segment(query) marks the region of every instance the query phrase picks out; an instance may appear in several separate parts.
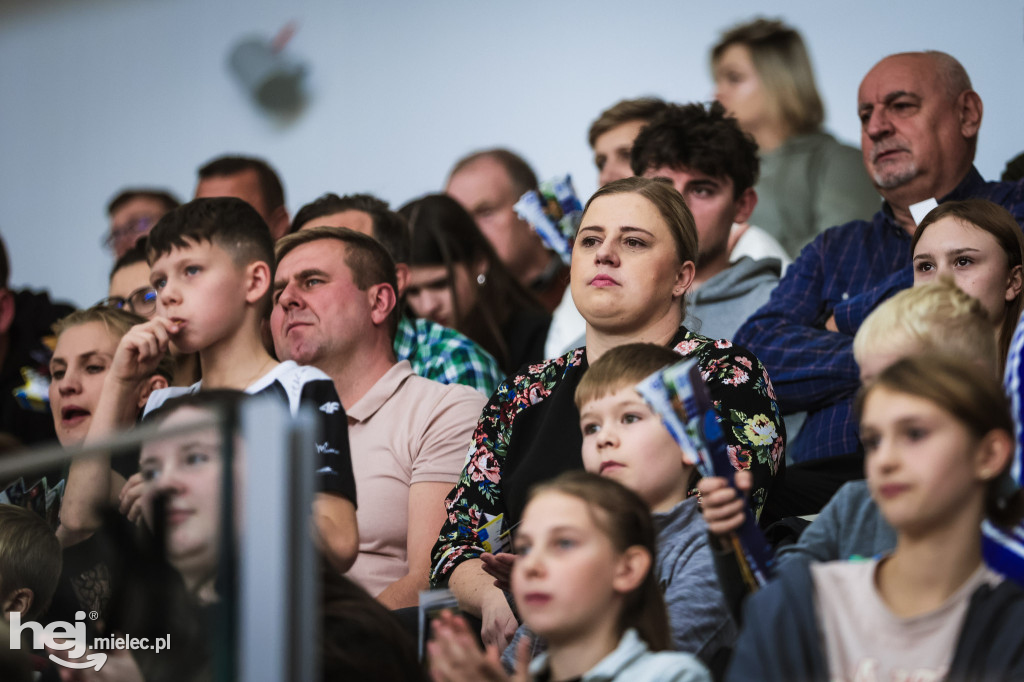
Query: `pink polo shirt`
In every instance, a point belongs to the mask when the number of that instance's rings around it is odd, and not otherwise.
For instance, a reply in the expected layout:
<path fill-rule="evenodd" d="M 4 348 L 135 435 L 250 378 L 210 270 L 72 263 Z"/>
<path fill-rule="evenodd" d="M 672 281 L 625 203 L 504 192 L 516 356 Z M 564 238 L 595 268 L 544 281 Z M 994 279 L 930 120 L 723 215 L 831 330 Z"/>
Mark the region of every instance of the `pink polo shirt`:
<path fill-rule="evenodd" d="M 414 375 L 408 360 L 394 365 L 357 403 L 347 408 L 349 439 L 358 500 L 357 516 L 360 544 L 357 560 L 347 575 L 375 596 L 408 572 L 407 555 L 408 499 L 411 484 L 422 482 L 456 483 L 464 465 L 474 429 L 487 398 L 477 391 L 464 385 L 445 385 Z"/>

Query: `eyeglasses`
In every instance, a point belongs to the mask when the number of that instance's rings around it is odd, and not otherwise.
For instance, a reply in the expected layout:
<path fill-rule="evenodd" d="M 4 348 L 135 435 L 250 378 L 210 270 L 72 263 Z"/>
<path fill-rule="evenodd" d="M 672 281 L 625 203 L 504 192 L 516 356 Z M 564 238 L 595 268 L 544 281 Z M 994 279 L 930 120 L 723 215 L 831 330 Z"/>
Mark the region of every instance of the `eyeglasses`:
<path fill-rule="evenodd" d="M 120 225 L 112 226 L 110 233 L 102 239 L 102 243 L 106 248 L 113 249 L 117 243 L 128 238 L 137 238 L 147 233 L 152 226 L 157 222 L 157 219 L 151 216 L 141 216 L 129 220 Z"/>
<path fill-rule="evenodd" d="M 114 296 L 103 299 L 97 305 L 115 308 L 128 311 L 144 317 L 149 317 L 156 310 L 157 294 L 156 290 L 152 287 L 146 286 L 133 291 L 127 298 Z"/>

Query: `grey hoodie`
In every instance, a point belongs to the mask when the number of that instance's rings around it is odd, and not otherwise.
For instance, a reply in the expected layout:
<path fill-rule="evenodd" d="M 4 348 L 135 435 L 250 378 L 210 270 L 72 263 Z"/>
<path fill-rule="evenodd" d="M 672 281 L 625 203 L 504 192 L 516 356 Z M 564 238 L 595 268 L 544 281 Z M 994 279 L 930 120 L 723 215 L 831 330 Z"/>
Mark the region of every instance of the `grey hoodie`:
<path fill-rule="evenodd" d="M 713 339 L 732 339 L 739 327 L 768 300 L 780 277 L 781 265 L 779 259 L 767 258 L 756 260 L 744 256 L 721 272 L 706 281 L 688 298 L 686 311 L 687 315 L 683 325 L 692 331 Z"/>

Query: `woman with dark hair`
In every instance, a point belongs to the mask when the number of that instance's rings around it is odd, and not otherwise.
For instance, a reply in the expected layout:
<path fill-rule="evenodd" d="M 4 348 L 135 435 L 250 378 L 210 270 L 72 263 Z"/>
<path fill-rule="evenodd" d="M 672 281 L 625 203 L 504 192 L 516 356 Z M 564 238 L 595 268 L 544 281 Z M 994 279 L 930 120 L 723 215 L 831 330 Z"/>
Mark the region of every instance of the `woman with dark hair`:
<path fill-rule="evenodd" d="M 588 366 L 610 349 L 629 343 L 648 342 L 671 348 L 683 359 L 695 359 L 716 405 L 731 460 L 737 469 L 750 469 L 754 479 L 750 504 L 759 513 L 784 454 L 785 432 L 767 373 L 755 356 L 726 340 L 715 340 L 692 333 L 684 327 L 684 297 L 694 278 L 698 239 L 694 220 L 682 197 L 667 181 L 637 177 L 616 180 L 600 189 L 587 204 L 573 250 L 571 274 L 572 296 L 586 323 L 586 345 L 544 363 L 524 368 L 501 384 L 480 416 L 471 452 L 460 479 L 446 500 L 448 519 L 432 552 L 432 583 L 450 585 L 462 609 L 483 619 L 483 641 L 503 646 L 518 624 L 504 594 L 482 568 L 483 538 L 490 535 L 493 553 L 498 551 L 496 521 L 481 533 L 484 525 L 501 516 L 501 528 L 512 528 L 521 516 L 528 488 L 568 470 L 583 469 L 580 415 L 574 401 L 575 390 Z"/>
<path fill-rule="evenodd" d="M 447 195 L 435 194 L 408 203 L 398 211 L 408 220 L 411 235 L 410 280 L 406 292 L 406 301 L 416 316 L 428 319 L 461 332 L 492 354 L 505 372 L 511 373 L 526 364 L 544 360 L 544 343 L 551 317 L 503 264 L 472 218 L 459 203 Z"/>

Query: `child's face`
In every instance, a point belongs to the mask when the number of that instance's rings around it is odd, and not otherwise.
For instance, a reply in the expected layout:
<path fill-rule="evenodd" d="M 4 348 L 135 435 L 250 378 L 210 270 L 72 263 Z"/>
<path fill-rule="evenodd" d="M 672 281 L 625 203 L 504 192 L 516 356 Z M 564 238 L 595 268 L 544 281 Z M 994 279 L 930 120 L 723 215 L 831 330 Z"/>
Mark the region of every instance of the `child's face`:
<path fill-rule="evenodd" d="M 240 268 L 226 250 L 212 243 L 189 241 L 187 248 L 177 248 L 157 259 L 152 266 L 150 280 L 157 293 L 157 314 L 181 324 L 180 331 L 171 338 L 180 352 L 189 353 L 205 349 L 240 333 L 245 316 L 246 302 L 251 293 L 247 291 L 248 280 L 244 268 Z"/>
<path fill-rule="evenodd" d="M 625 387 L 582 405 L 580 425 L 583 436 L 582 456 L 586 471 L 616 480 L 638 494 L 654 512 L 667 511 L 686 498 L 692 467 L 683 463 L 681 448 L 673 439 L 659 418 L 633 388 Z"/>
<path fill-rule="evenodd" d="M 978 443 L 965 426 L 953 416 L 927 400 L 879 387 L 872 390 L 866 400 L 861 420 L 861 437 L 865 451 L 865 469 L 869 488 L 884 517 L 899 532 L 927 531 L 953 522 L 958 518 L 971 518 L 971 508 L 980 515 L 987 485 L 978 472 Z M 980 519 L 972 518 L 975 529 Z"/>
<path fill-rule="evenodd" d="M 617 579 L 622 558 L 605 532 L 595 524 L 591 508 L 579 498 L 554 491 L 538 495 L 526 507 L 515 538 L 516 559 L 512 573 L 512 591 L 524 622 L 537 634 L 556 644 L 576 639 L 587 633 L 602 629 L 618 619 L 621 587 Z"/>
<path fill-rule="evenodd" d="M 1001 324 L 1006 313 L 1006 304 L 1021 294 L 1021 266 L 1011 269 L 1006 253 L 992 234 L 978 227 L 951 217 L 945 217 L 928 226 L 917 243 L 914 253 L 914 285 L 935 281 L 942 276 L 951 277 L 960 289 L 981 301 L 994 325 Z"/>
<path fill-rule="evenodd" d="M 97 321 L 74 326 L 65 330 L 58 339 L 50 364 L 51 381 L 49 389 L 49 398 L 56 431 L 60 443 L 66 448 L 83 442 L 91 423 L 91 418 L 102 389 L 104 378 L 113 358 L 119 339 L 116 335 L 111 333 L 103 323 Z"/>
<path fill-rule="evenodd" d="M 155 439 L 144 446 L 140 458 L 140 470 L 144 478 L 143 513 L 148 525 L 154 528 L 154 500 L 161 495 L 166 496 L 167 547 L 168 557 L 173 565 L 183 571 L 200 569 L 211 572 L 216 565 L 218 545 L 223 458 L 221 450 L 222 440 L 217 428 L 209 428 L 176 437 Z M 160 428 L 160 432 L 173 432 L 174 428 L 212 417 L 210 411 L 192 407 L 182 407 L 167 417 Z"/>

